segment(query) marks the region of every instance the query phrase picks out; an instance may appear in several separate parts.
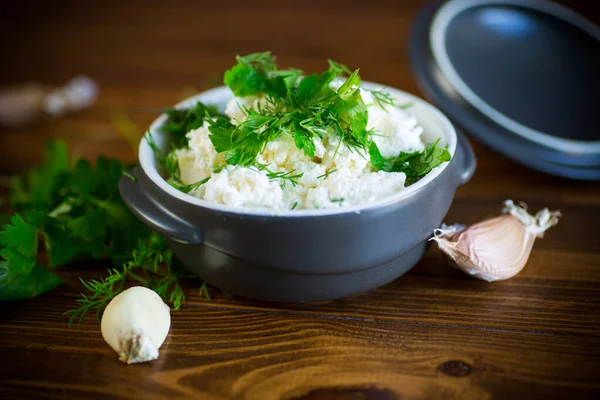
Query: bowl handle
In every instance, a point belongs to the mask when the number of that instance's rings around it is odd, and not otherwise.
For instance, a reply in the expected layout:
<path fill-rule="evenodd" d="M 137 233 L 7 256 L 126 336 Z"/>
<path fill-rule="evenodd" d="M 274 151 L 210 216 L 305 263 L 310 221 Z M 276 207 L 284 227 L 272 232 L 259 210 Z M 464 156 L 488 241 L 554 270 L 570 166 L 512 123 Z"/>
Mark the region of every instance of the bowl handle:
<path fill-rule="evenodd" d="M 463 185 L 469 181 L 475 172 L 477 164 L 473 149 L 465 135 L 457 129 L 456 131 L 457 137 L 457 154 L 459 159 L 458 180 L 458 186 Z"/>
<path fill-rule="evenodd" d="M 143 185 L 138 182 L 143 172 L 140 167 L 135 167 L 129 171 L 129 175 L 124 175 L 120 178 L 119 185 L 119 191 L 124 202 L 132 213 L 146 225 L 153 230 L 162 235 L 168 238 L 182 243 L 199 244 L 203 243 L 203 236 L 199 228 L 185 221 L 167 209 L 157 203 L 144 189 Z"/>

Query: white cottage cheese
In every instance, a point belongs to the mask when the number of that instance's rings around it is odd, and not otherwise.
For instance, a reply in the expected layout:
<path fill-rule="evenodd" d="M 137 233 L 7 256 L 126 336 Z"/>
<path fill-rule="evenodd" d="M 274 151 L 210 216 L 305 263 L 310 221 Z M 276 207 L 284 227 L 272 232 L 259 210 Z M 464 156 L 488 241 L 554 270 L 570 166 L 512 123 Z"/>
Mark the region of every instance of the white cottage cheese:
<path fill-rule="evenodd" d="M 405 173 L 375 171 L 371 165 L 368 156 L 339 143 L 339 136 L 325 135 L 323 139 L 315 139 L 316 150 L 314 159 L 310 159 L 296 146 L 292 137 L 284 134 L 267 144 L 265 151 L 256 158 L 258 162 L 269 165 L 270 170 L 276 172 L 294 171 L 293 174 L 304 173 L 295 187 L 289 182 L 282 188 L 279 180 L 270 181 L 266 171 L 259 171 L 255 168 L 227 166 L 217 173 L 211 174 L 214 169 L 225 165 L 224 156 L 216 152 L 209 138 L 208 126 L 206 122 L 201 128 L 188 132 L 189 148 L 177 150 L 182 183 L 190 184 L 211 176 L 210 180 L 190 194 L 208 201 L 238 207 L 265 208 L 278 211 L 297 209 L 330 208 L 368 203 L 399 191 L 405 187 Z M 370 92 L 361 89 L 361 95 L 368 108 L 368 129 L 376 129 L 374 140 L 384 157 L 389 158 L 401 152 L 422 150 L 424 145 L 421 139 L 422 130 L 415 117 L 405 110 L 390 106 L 381 107 Z M 262 100 L 256 97 L 233 98 L 226 107 L 226 113 L 235 124 L 245 119 L 243 108 L 256 108 Z"/>

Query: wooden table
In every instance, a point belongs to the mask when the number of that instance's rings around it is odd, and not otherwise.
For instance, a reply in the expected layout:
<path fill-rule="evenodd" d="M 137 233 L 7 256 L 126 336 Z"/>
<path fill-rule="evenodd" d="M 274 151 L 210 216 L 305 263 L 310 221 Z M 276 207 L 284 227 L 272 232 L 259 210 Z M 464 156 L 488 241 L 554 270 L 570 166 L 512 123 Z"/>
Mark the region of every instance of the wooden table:
<path fill-rule="evenodd" d="M 527 202 L 534 211 L 545 206 L 564 212 L 559 225 L 536 243 L 528 265 L 520 275 L 506 282 L 484 283 L 450 268 L 435 248 L 409 273 L 387 286 L 358 297 L 324 304 L 284 306 L 229 297 L 212 289 L 213 301 L 201 300 L 194 285 L 187 287 L 189 300 L 173 315 L 172 329 L 157 361 L 141 365 L 123 365 L 102 339 L 97 322 L 90 316 L 80 328 L 68 328 L 64 311 L 72 307 L 81 289 L 76 277 L 102 276 L 109 262 L 82 263 L 63 268 L 61 275 L 67 282 L 56 291 L 33 299 L 0 304 L 0 398 L 81 398 L 315 399 L 591 398 L 600 393 L 600 185 L 596 182 L 579 182 L 547 176 L 524 168 L 474 143 L 479 165 L 473 180 L 459 189 L 446 221 L 472 223 L 496 213 L 506 198 Z M 408 30 L 421 2 L 327 2 L 312 0 L 296 7 L 274 2 L 258 3 L 200 2 L 49 2 L 13 4 L 0 15 L 0 45 L 5 55 L 0 71 L 0 85 L 36 80 L 57 85 L 82 72 L 98 80 L 103 90 L 94 108 L 26 130 L 0 132 L 0 173 L 14 173 L 38 161 L 43 141 L 49 136 L 67 140 L 75 154 L 92 159 L 103 153 L 133 161 L 135 155 L 110 121 L 114 111 L 126 111 L 142 131 L 154 117 L 137 108 L 169 106 L 189 93 L 219 84 L 221 72 L 232 64 L 234 55 L 269 49 L 280 57 L 281 64 L 318 72 L 328 57 L 361 69 L 362 77 L 418 93 L 407 59 Z M 593 2 L 579 1 L 570 4 L 592 18 Z"/>

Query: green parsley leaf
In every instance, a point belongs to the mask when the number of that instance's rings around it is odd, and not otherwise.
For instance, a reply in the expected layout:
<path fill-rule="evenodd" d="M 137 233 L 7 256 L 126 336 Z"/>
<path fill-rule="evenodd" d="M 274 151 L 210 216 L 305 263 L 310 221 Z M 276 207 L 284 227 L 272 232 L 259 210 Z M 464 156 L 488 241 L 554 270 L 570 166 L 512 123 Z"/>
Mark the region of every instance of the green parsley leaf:
<path fill-rule="evenodd" d="M 261 93 L 282 96 L 286 94 L 287 90 L 287 85 L 292 83 L 294 76 L 299 75 L 295 69 L 293 73 L 285 75 L 279 73 L 275 73 L 276 69 L 275 58 L 270 52 L 265 52 L 261 53 L 255 53 L 242 57 L 236 57 L 238 64 L 224 73 L 224 84 L 228 86 L 237 97 L 244 97 L 254 95 Z"/>
<path fill-rule="evenodd" d="M 224 118 L 217 118 L 209 122 L 210 139 L 217 152 L 225 152 L 226 162 L 231 165 L 251 166 L 255 164 L 257 155 L 263 150 L 267 143 L 273 140 L 283 132 L 280 128 L 281 120 L 275 116 L 264 115 L 253 109 L 247 109 L 247 118 L 243 123 L 236 125 L 232 124 Z"/>
<path fill-rule="evenodd" d="M 28 274 L 30 273 L 36 262 L 36 258 L 34 257 L 24 255 L 12 247 L 5 247 L 0 250 L 0 257 L 7 261 L 11 271 L 13 275 Z"/>
<path fill-rule="evenodd" d="M 208 121 L 210 134 L 209 137 L 216 151 L 220 153 L 227 152 L 235 147 L 233 136 L 237 128 L 237 126 L 231 123 L 227 118 L 221 117 L 216 117 L 216 118 Z"/>
<path fill-rule="evenodd" d="M 328 61 L 329 67 L 329 71 L 337 76 L 345 74 L 351 75 L 351 71 L 344 65 L 336 62 L 330 59 Z"/>
<path fill-rule="evenodd" d="M 406 174 L 407 178 L 407 184 L 411 184 L 417 181 L 426 175 L 433 169 L 445 162 L 450 161 L 451 157 L 446 148 L 442 148 L 438 146 L 440 139 L 435 142 L 430 144 L 422 151 L 417 151 L 410 153 L 402 152 L 397 156 L 388 160 L 382 156 L 376 144 L 372 142 L 369 148 L 371 163 L 376 169 L 388 172 L 402 172 Z"/>
<path fill-rule="evenodd" d="M 13 207 L 19 209 L 26 207 L 29 209 L 44 208 L 48 208 L 48 205 L 54 201 L 57 194 L 57 188 L 61 183 L 61 179 L 63 175 L 68 169 L 68 155 L 66 146 L 63 142 L 47 141 L 44 148 L 44 163 L 38 167 L 31 170 L 25 178 L 12 178 L 13 188 L 11 195 L 11 202 Z"/>
<path fill-rule="evenodd" d="M 360 77 L 358 74 L 360 69 L 356 69 L 350 76 L 340 87 L 337 92 L 341 99 L 345 100 L 351 95 L 358 91 L 358 87 L 361 81 Z"/>
<path fill-rule="evenodd" d="M 6 301 L 27 298 L 41 294 L 54 289 L 62 283 L 62 280 L 52 273 L 39 265 L 34 265 L 29 273 L 15 275 L 14 272 L 9 270 L 9 262 L 5 261 L 0 261 L 0 301 Z"/>
<path fill-rule="evenodd" d="M 215 106 L 203 104 L 202 102 L 197 102 L 194 107 L 183 109 L 166 109 L 167 121 L 160 129 L 164 132 L 172 135 L 173 145 L 178 148 L 187 146 L 188 140 L 186 136 L 189 131 L 197 129 L 202 126 L 207 116 L 216 116 L 221 115 Z M 159 150 L 153 146 L 155 153 Z"/>
<path fill-rule="evenodd" d="M 25 220 L 20 214 L 15 214 L 10 219 L 10 224 L 5 224 L 0 232 L 0 255 L 7 263 L 8 268 L 14 277 L 23 274 L 29 274 L 34 267 L 36 262 L 38 245 L 37 232 L 37 227 L 33 224 Z"/>
<path fill-rule="evenodd" d="M 329 70 L 320 75 L 314 74 L 308 76 L 301 80 L 296 91 L 295 100 L 300 107 L 309 108 L 321 103 L 327 103 L 332 101 L 336 98 L 336 93 L 329 85 L 336 75 L 330 72 Z"/>
<path fill-rule="evenodd" d="M 0 231 L 0 246 L 5 247 L 12 247 L 21 254 L 31 257 L 37 255 L 37 234 L 36 227 L 25 221 L 21 215 L 15 214 L 10 219 L 10 224 L 4 225 L 2 231 Z"/>

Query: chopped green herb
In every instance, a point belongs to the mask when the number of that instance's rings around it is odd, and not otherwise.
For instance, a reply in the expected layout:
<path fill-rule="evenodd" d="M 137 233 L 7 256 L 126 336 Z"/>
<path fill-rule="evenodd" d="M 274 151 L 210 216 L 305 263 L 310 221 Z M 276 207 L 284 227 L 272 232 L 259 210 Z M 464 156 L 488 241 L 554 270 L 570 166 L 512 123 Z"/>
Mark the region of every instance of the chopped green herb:
<path fill-rule="evenodd" d="M 197 129 L 203 125 L 204 121 L 207 116 L 216 116 L 221 115 L 215 106 L 206 105 L 201 102 L 197 102 L 194 107 L 182 109 L 168 109 L 164 110 L 167 116 L 167 120 L 161 129 L 164 132 L 172 135 L 173 144 L 178 148 L 187 146 L 188 138 L 187 140 L 186 134 L 192 130 Z"/>
<path fill-rule="evenodd" d="M 381 154 L 376 144 L 372 142 L 369 150 L 372 164 L 376 169 L 388 172 L 402 172 L 406 174 L 407 178 L 407 184 L 411 184 L 419 180 L 434 168 L 451 159 L 450 153 L 444 148 L 438 147 L 439 139 L 435 142 L 430 144 L 422 151 L 417 151 L 410 153 L 401 152 L 398 156 L 388 159 L 384 158 Z"/>
<path fill-rule="evenodd" d="M 395 100 L 390 93 L 385 92 L 378 90 L 372 90 L 370 91 L 379 107 L 380 107 L 385 110 L 386 106 L 390 106 L 394 107 L 395 105 Z"/>
<path fill-rule="evenodd" d="M 209 181 L 210 180 L 210 176 L 208 177 L 203 179 L 197 182 L 195 182 L 191 184 L 183 184 L 177 181 L 172 180 L 172 179 L 167 182 L 173 187 L 185 193 L 188 193 L 197 189 L 202 185 Z"/>
<path fill-rule="evenodd" d="M 125 176 L 132 180 L 133 182 L 137 182 L 137 178 L 128 172 L 126 171 L 127 172 L 123 172 L 123 176 Z"/>
<path fill-rule="evenodd" d="M 233 92 L 237 97 L 243 97 L 261 93 L 282 96 L 287 92 L 288 85 L 293 85 L 295 82 L 294 76 L 299 77 L 302 72 L 298 70 L 278 72 L 275 62 L 275 57 L 269 52 L 255 53 L 243 57 L 239 56 L 237 58 L 238 64 L 224 74 L 224 82 Z"/>
<path fill-rule="evenodd" d="M 299 203 L 298 202 L 297 200 L 296 203 L 295 201 L 291 208 L 291 210 L 295 210 L 297 207 Z"/>
<path fill-rule="evenodd" d="M 166 155 L 163 160 L 163 165 L 165 169 L 166 174 L 171 177 L 175 177 L 179 179 L 180 172 L 178 160 L 177 155 L 177 149 L 173 146 L 171 150 Z"/>
<path fill-rule="evenodd" d="M 340 203 L 345 201 L 345 198 L 341 197 L 343 198 L 338 198 L 330 199 L 331 202 L 336 203 Z"/>
<path fill-rule="evenodd" d="M 286 172 L 274 172 L 268 169 L 268 165 L 262 164 L 257 164 L 258 169 L 262 171 L 267 171 L 267 177 L 271 180 L 281 179 L 283 181 L 280 185 L 283 190 L 286 186 L 286 182 L 290 182 L 294 186 L 298 185 L 297 179 L 300 179 L 303 175 L 303 173 L 293 175 L 294 170 Z"/>
<path fill-rule="evenodd" d="M 366 106 L 362 100 L 358 87 L 360 80 L 357 70 L 351 73 L 348 68 L 333 61 L 329 61 L 329 69 L 321 74 L 311 74 L 299 81 L 300 70 L 278 70 L 273 56 L 269 52 L 252 54 L 237 58 L 238 64 L 226 72 L 224 80 L 236 96 L 265 95 L 265 104 L 256 109 L 246 109 L 247 118 L 238 124 L 234 124 L 222 117 L 211 118 L 209 122 L 210 138 L 217 152 L 225 153 L 227 163 L 232 165 L 249 166 L 256 165 L 256 158 L 264 149 L 266 144 L 284 134 L 292 135 L 296 146 L 303 151 L 306 156 L 313 158 L 316 149 L 314 139 L 319 138 L 328 132 L 332 132 L 340 136 L 347 145 L 361 149 L 369 148 L 369 134 L 366 128 L 368 116 Z M 350 75 L 337 91 L 330 87 L 331 81 L 345 74 Z"/>
<path fill-rule="evenodd" d="M 337 168 L 333 168 L 335 169 L 330 170 L 323 174 L 319 176 L 317 176 L 317 179 L 323 178 L 327 178 L 330 175 L 336 172 L 337 170 Z"/>

